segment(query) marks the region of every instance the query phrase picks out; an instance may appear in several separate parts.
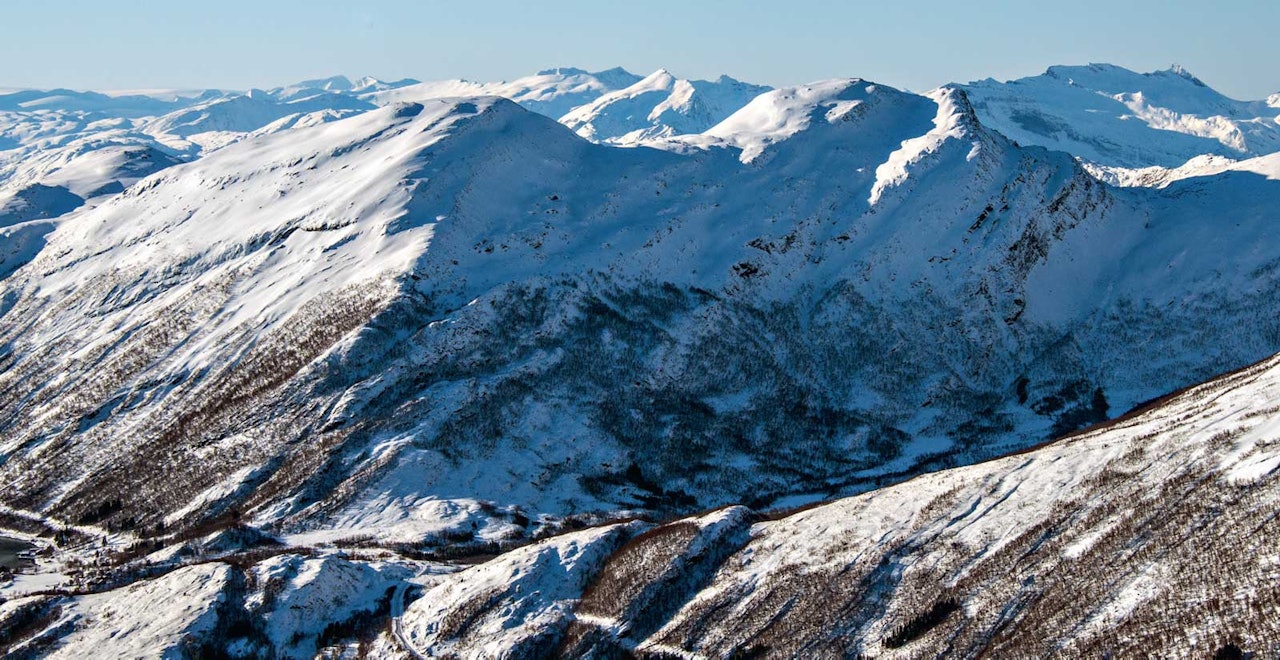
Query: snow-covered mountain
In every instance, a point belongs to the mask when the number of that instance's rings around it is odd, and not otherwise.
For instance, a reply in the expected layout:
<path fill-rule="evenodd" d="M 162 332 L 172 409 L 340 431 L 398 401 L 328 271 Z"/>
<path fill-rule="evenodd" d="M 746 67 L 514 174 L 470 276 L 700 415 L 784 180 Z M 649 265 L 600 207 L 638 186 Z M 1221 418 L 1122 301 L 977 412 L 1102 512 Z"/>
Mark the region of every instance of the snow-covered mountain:
<path fill-rule="evenodd" d="M 922 95 L 850 78 L 748 94 L 744 83 L 558 69 L 508 83 L 386 83 L 335 78 L 245 94 L 188 95 L 160 117 L 54 107 L 0 113 L 0 528 L 49 549 L 37 572 L 0 587 L 0 637 L 5 653 L 200 652 L 201 640 L 227 642 L 234 655 L 310 656 L 335 642 L 377 653 L 490 655 L 603 652 L 807 655 L 846 650 L 905 655 L 934 643 L 1044 655 L 1001 632 L 1042 640 L 1036 610 L 1075 636 L 1051 642 L 1080 653 L 1131 648 L 1105 633 L 1142 624 L 1147 593 L 1214 586 L 1179 549 L 1163 565 L 1129 547 L 1177 548 L 1162 531 L 1094 518 L 1093 508 L 1220 477 L 1262 493 L 1274 469 L 1267 444 L 1274 364 L 1247 370 L 1109 431 L 855 497 L 770 523 L 751 513 L 857 494 L 929 472 L 1027 450 L 1171 391 L 1280 352 L 1278 155 L 1200 155 L 1143 170 L 1030 145 L 986 124 L 970 90 L 949 86 Z M 1148 76 L 1141 102 L 1191 115 L 1238 110 L 1179 71 Z M 1093 592 L 1047 587 L 1095 546 L 1134 581 Z M 1225 604 L 1220 619 L 1264 649 L 1274 631 Z M 1203 518 L 1233 502 L 1223 485 L 1203 511 L 1178 498 L 1162 519 Z M 665 518 L 735 504 L 670 526 L 602 522 L 639 514 Z M 1146 456 L 1172 456 L 1132 483 L 1108 476 Z M 146 615 L 138 601 L 177 599 L 183 608 L 119 628 Z M 1265 565 L 1223 564 L 1252 590 Z M 512 550 L 472 571 L 443 560 Z M 1010 583 L 1005 548 L 1032 563 Z M 1054 605 L 1069 600 L 1105 603 L 1087 612 Z M 1256 507 L 1231 513 L 1257 532 Z M 1222 626 L 1196 633 L 1217 649 Z M 1120 135 L 1099 118 L 1099 141 Z"/>
<path fill-rule="evenodd" d="M 461 80 L 433 81 L 362 95 L 367 99 L 381 105 L 444 98 L 474 96 L 499 96 L 512 100 L 529 110 L 556 119 L 577 107 L 591 102 L 604 94 L 627 87 L 639 81 L 640 77 L 618 68 L 597 72 L 590 72 L 576 68 L 556 68 L 541 71 L 533 75 L 506 82 L 483 83 Z"/>
<path fill-rule="evenodd" d="M 1183 165 L 1175 168 L 1166 168 L 1157 166 L 1142 168 L 1117 168 L 1101 166 L 1085 163 L 1086 169 L 1102 180 L 1114 185 L 1132 187 L 1165 187 L 1175 182 L 1196 177 L 1214 176 L 1230 172 L 1251 173 L 1274 179 L 1280 176 L 1280 153 L 1239 161 L 1219 156 L 1206 155 L 1193 158 Z"/>
<path fill-rule="evenodd" d="M 262 90 L 251 90 L 245 94 L 224 97 L 196 104 L 143 123 L 141 129 L 161 140 L 168 139 L 175 148 L 188 148 L 187 141 L 198 144 L 197 149 L 223 145 L 285 118 L 322 113 L 326 119 L 342 118 L 367 111 L 376 106 L 349 95 L 327 91 L 320 91 L 313 95 L 281 100 Z M 184 142 L 175 142 L 172 138 L 179 138 Z"/>
<path fill-rule="evenodd" d="M 0 277 L 6 276 L 43 246 L 43 237 L 55 226 L 57 218 L 79 208 L 91 200 L 96 203 L 120 192 L 141 178 L 179 162 L 179 157 L 152 138 L 132 128 L 132 121 L 124 118 L 106 118 L 92 113 L 43 110 L 38 112 L 0 112 Z"/>
<path fill-rule="evenodd" d="M 597 141 L 630 144 L 651 138 L 700 133 L 714 126 L 770 88 L 746 83 L 724 76 L 715 81 L 677 79 L 663 68 L 632 85 L 606 94 L 565 114 L 560 121 L 583 137 Z"/>
<path fill-rule="evenodd" d="M 142 529 L 196 522 L 235 509 L 276 530 L 387 534 L 408 541 L 463 519 L 475 499 L 552 515 L 637 509 L 668 512 L 730 502 L 763 503 L 861 490 L 883 479 L 1013 450 L 1097 420 L 1228 365 L 1248 363 L 1280 346 L 1271 297 L 1280 247 L 1269 240 L 1279 182 L 1255 173 L 1187 180 L 1163 189 L 1109 190 L 1065 154 L 1017 146 L 978 123 L 961 92 L 943 89 L 924 97 L 863 81 L 843 80 L 778 91 L 738 112 L 700 142 L 673 142 L 673 151 L 595 146 L 546 118 L 493 98 L 396 105 L 332 123 L 244 141 L 150 177 L 112 200 L 62 220 L 43 251 L 4 282 L 0 391 L 5 502 L 43 515 Z"/>
<path fill-rule="evenodd" d="M 39 156 L 22 162 L 25 171 L 1 173 L 0 186 L 0 277 L 7 276 L 22 262 L 34 256 L 34 250 L 43 245 L 43 236 L 55 226 L 56 218 L 80 208 L 89 200 L 100 200 L 120 192 L 135 181 L 181 161 L 152 145 L 125 142 L 117 145 L 104 145 L 96 140 L 74 141 L 62 148 L 40 152 Z"/>
<path fill-rule="evenodd" d="M 327 78 L 301 81 L 293 84 L 270 90 L 269 95 L 278 100 L 287 102 L 316 96 L 322 93 L 333 93 L 359 96 L 383 92 L 419 84 L 421 81 L 410 79 L 403 79 L 395 81 L 385 81 L 372 77 L 364 77 L 354 81 L 340 75 Z"/>
<path fill-rule="evenodd" d="M 108 94 L 62 90 L 29 90 L 0 95 L 0 227 L 7 237 L 0 259 L 9 260 L 4 254 L 30 251 L 17 245 L 39 245 L 39 241 L 19 240 L 18 229 L 6 229 L 20 223 L 41 219 L 40 232 L 47 233 L 52 220 L 80 207 L 88 200 L 116 194 L 144 176 L 247 137 L 326 122 L 364 112 L 377 106 L 358 97 L 412 84 L 418 81 L 383 82 L 369 77 L 353 83 L 342 77 L 304 82 L 266 92 L 228 93 L 219 90 Z M 33 227 L 24 227 L 22 235 L 31 238 Z M 0 262 L 0 272 L 9 272 Z"/>
<path fill-rule="evenodd" d="M 708 140 L 691 136 L 707 132 L 716 138 L 715 124 L 754 101 L 762 102 L 767 88 L 722 77 L 714 82 L 678 80 L 663 69 L 643 79 L 618 68 L 594 73 L 566 67 L 503 83 L 384 81 L 368 77 L 354 81 L 342 76 L 304 81 L 270 90 L 229 93 L 216 90 L 104 93 L 63 90 L 27 90 L 0 95 L 0 169 L 22 166 L 28 174 L 0 193 L 9 219 L 55 217 L 79 206 L 73 197 L 102 190 L 117 190 L 130 179 L 102 168 L 77 191 L 42 179 L 55 168 L 99 148 L 116 151 L 115 159 L 142 153 L 142 162 L 172 164 L 251 136 L 332 121 L 395 102 L 476 95 L 502 96 L 564 123 L 589 139 L 624 144 L 659 141 L 661 149 Z M 1226 99 L 1180 68 L 1142 75 L 1106 64 L 1083 67 L 1054 67 L 1042 76 L 1004 83 L 988 80 L 964 86 L 983 122 L 1023 143 L 1059 148 L 1083 158 L 1094 174 L 1116 185 L 1156 185 L 1200 172 L 1219 163 L 1270 153 L 1280 147 L 1276 122 L 1280 101 L 1243 103 Z M 753 129 L 731 123 L 720 130 L 730 142 Z"/>
<path fill-rule="evenodd" d="M 1195 157 L 1207 154 L 1242 159 L 1280 151 L 1280 111 L 1274 101 L 1241 102 L 1223 96 L 1180 67 L 1142 74 L 1109 64 L 1092 64 L 1085 66 L 1054 66 L 1041 75 L 1005 82 L 989 79 L 962 85 L 983 123 L 1020 142 L 1066 151 L 1100 165 L 1131 168 L 1155 166 L 1178 167 Z"/>
<path fill-rule="evenodd" d="M 107 94 L 89 91 L 76 91 L 64 89 L 46 90 L 22 90 L 0 94 L 0 111 L 15 112 L 45 112 L 52 111 L 94 113 L 106 116 L 133 118 L 159 115 L 176 110 L 198 100 L 204 100 L 221 94 L 213 90 L 197 93 L 186 93 L 166 92 L 151 94 Z"/>

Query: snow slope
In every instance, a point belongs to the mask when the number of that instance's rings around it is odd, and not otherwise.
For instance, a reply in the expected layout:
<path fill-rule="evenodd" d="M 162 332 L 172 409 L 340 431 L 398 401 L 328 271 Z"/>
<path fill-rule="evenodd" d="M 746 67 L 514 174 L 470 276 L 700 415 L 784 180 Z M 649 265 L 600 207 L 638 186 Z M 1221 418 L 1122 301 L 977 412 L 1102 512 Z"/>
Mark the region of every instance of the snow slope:
<path fill-rule="evenodd" d="M 220 147 L 253 133 L 263 134 L 350 116 L 375 106 L 349 96 L 317 91 L 300 99 L 278 100 L 261 92 L 244 95 L 225 95 L 213 91 L 191 96 L 165 95 L 167 100 L 141 95 L 109 95 L 60 91 L 50 92 L 28 91 L 0 98 L 0 106 L 13 109 L 0 112 L 0 228 L 36 220 L 53 220 L 81 207 L 86 201 L 117 194 L 141 178 L 175 164 L 197 157 L 203 150 Z M 19 260 L 10 256 L 5 272 L 10 272 Z"/>
<path fill-rule="evenodd" d="M 192 651 L 193 639 L 212 633 L 217 621 L 217 609 L 231 573 L 228 566 L 221 564 L 206 564 L 180 569 L 156 580 L 138 582 L 115 592 L 82 596 L 68 599 L 55 609 L 56 617 L 24 644 L 6 651 L 20 655 L 24 653 L 53 658 L 118 657 L 155 658 L 172 657 L 184 650 Z"/>
<path fill-rule="evenodd" d="M 413 571 L 404 566 L 382 562 L 351 561 L 332 556 L 307 557 L 285 554 L 264 561 L 252 567 L 253 583 L 262 586 L 245 597 L 243 607 L 261 620 L 264 634 L 275 657 L 311 658 L 316 656 L 318 640 L 331 624 L 349 620 L 358 613 L 376 611 L 392 589 L 414 576 Z"/>
<path fill-rule="evenodd" d="M 569 622 L 569 612 L 577 596 L 610 553 L 618 548 L 637 524 L 608 526 L 567 534 L 514 551 L 474 569 L 455 574 L 414 601 L 404 613 L 405 638 L 413 650 L 425 657 L 548 657 Z"/>
<path fill-rule="evenodd" d="M 1106 167 L 1086 164 L 1086 168 L 1097 177 L 1114 185 L 1134 187 L 1165 187 L 1176 181 L 1196 177 L 1213 176 L 1232 171 L 1239 172 L 1252 172 L 1273 180 L 1280 176 L 1280 154 L 1270 154 L 1265 156 L 1239 161 L 1219 156 L 1199 156 L 1176 168 L 1166 168 L 1155 166 L 1144 168 L 1124 168 Z"/>
<path fill-rule="evenodd" d="M 430 572 L 438 567 L 366 559 L 354 561 L 331 554 L 282 552 L 265 558 L 243 555 L 228 561 L 199 561 L 118 587 L 87 594 L 55 593 L 14 599 L 0 605 L 0 621 L 6 625 L 6 635 L 0 635 L 0 649 L 9 657 L 45 657 L 68 658 L 99 657 L 160 658 L 217 656 L 240 658 L 266 657 L 315 658 L 320 647 L 337 647 L 359 636 L 372 637 L 370 629 L 387 620 L 393 593 L 403 594 L 404 588 L 437 579 Z"/>
<path fill-rule="evenodd" d="M 758 644 L 773 654 L 822 654 L 836 650 L 906 657 L 943 651 L 963 656 L 1146 654 L 1181 656 L 1210 653 L 1232 641 L 1247 650 L 1270 656 L 1280 648 L 1280 631 L 1276 627 L 1278 558 L 1273 550 L 1278 529 L 1271 513 L 1276 493 L 1275 405 L 1280 399 L 1280 361 L 1272 360 L 1192 390 L 1147 414 L 1025 454 L 918 478 L 907 483 L 756 526 L 751 542 L 724 565 L 712 583 L 651 640 L 653 651 L 671 645 L 714 656 Z M 888 644 L 892 631 L 947 597 L 956 602 L 960 610 L 897 651 Z"/>
<path fill-rule="evenodd" d="M 179 162 L 179 158 L 150 137 L 132 128 L 130 120 L 80 112 L 41 111 L 37 112 L 0 112 L 0 276 L 7 275 L 34 256 L 44 243 L 43 239 L 56 225 L 56 219 L 79 208 L 92 199 L 96 203 L 119 192 L 141 178 Z"/>
<path fill-rule="evenodd" d="M 1041 75 L 1005 82 L 988 79 L 963 85 L 983 123 L 1022 143 L 1063 150 L 1100 165 L 1131 168 L 1155 166 L 1178 167 L 1196 156 L 1213 155 L 1242 159 L 1280 151 L 1280 113 L 1271 103 L 1262 101 L 1242 102 L 1224 97 L 1180 67 L 1142 74 L 1109 64 L 1092 64 L 1085 66 L 1054 66 Z"/>
<path fill-rule="evenodd" d="M 370 78 L 355 83 L 338 78 L 308 82 L 267 92 L 256 90 L 243 94 L 206 90 L 202 92 L 111 93 L 27 90 L 0 95 L 0 219 L 0 224 L 10 225 L 35 219 L 54 219 L 80 207 L 86 200 L 118 193 L 142 177 L 253 134 L 266 134 L 350 116 L 376 107 L 355 97 L 405 85 L 410 82 L 386 83 Z"/>

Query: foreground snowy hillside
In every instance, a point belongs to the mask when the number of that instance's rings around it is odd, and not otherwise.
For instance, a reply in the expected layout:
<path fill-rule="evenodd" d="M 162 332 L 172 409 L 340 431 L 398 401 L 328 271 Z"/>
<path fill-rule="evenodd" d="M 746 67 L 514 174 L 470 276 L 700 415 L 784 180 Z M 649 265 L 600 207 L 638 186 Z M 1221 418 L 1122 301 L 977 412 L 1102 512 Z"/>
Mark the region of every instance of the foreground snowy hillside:
<path fill-rule="evenodd" d="M 233 657 L 310 657 L 318 651 L 400 658 L 681 657 L 1045 657 L 1206 657 L 1234 651 L 1270 658 L 1280 651 L 1280 527 L 1274 510 L 1280 491 L 1280 358 L 1275 357 L 1167 398 L 1140 413 L 1018 455 L 932 474 L 880 490 L 791 513 L 762 514 L 733 506 L 658 526 L 638 521 L 600 526 L 545 539 L 480 563 L 427 561 L 384 551 L 285 547 L 270 539 L 216 549 L 215 532 L 196 556 L 168 553 L 98 560 L 96 570 L 123 576 L 124 585 L 26 595 L 10 587 L 0 605 L 0 651 L 21 657 L 144 656 L 211 653 Z"/>
<path fill-rule="evenodd" d="M 734 501 L 763 505 L 862 491 L 881 482 L 1013 450 L 1102 419 L 1222 368 L 1255 360 L 1280 346 L 1273 296 L 1280 246 L 1269 240 L 1280 182 L 1250 172 L 1182 181 L 1163 189 L 1109 190 L 1065 154 L 1017 146 L 978 123 L 962 92 L 943 89 L 925 97 L 858 80 L 839 80 L 767 93 L 700 137 L 667 140 L 665 150 L 603 147 L 509 101 L 481 97 L 394 105 L 351 118 L 242 141 L 147 178 L 113 199 L 69 216 L 0 288 L 0 474 L 4 504 L 37 516 L 153 535 L 235 515 L 276 532 L 372 536 L 389 543 L 534 534 L 536 517 L 642 510 L 670 513 Z"/>
<path fill-rule="evenodd" d="M 1270 101 L 1241 102 L 1225 97 L 1180 67 L 1142 74 L 1109 64 L 1093 64 L 1086 66 L 1054 66 L 1039 76 L 1004 82 L 988 79 L 959 86 L 968 94 L 980 119 L 987 125 L 1020 142 L 1066 151 L 1103 166 L 1134 168 L 1154 166 L 1177 167 L 1200 155 L 1214 155 L 1240 159 L 1280 152 L 1280 106 Z"/>
<path fill-rule="evenodd" d="M 1271 360 L 1190 390 L 1141 415 L 1025 453 L 978 465 L 932 474 L 889 488 L 755 524 L 737 508 L 652 529 L 616 550 L 596 540 L 601 534 L 574 540 L 577 547 L 612 549 L 602 562 L 580 549 L 556 563 L 539 558 L 557 546 L 542 543 L 458 574 L 412 603 L 404 619 L 408 639 L 420 653 L 458 657 L 538 657 L 552 651 L 574 657 L 739 657 L 981 657 L 1110 656 L 1207 657 L 1230 645 L 1265 658 L 1280 652 L 1280 527 L 1275 515 L 1280 449 L 1275 433 L 1280 409 L 1280 358 Z M 590 572 L 554 593 L 564 570 Z"/>

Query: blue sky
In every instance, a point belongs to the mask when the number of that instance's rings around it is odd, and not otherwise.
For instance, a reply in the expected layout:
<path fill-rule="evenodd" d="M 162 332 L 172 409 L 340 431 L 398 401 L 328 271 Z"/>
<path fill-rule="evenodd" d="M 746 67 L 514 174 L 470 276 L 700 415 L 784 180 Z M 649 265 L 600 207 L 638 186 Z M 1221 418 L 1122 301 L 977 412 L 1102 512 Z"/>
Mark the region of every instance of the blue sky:
<path fill-rule="evenodd" d="M 775 86 L 837 76 L 858 76 L 913 90 L 989 76 L 1003 79 L 1039 73 L 1049 65 L 1109 62 L 1146 72 L 1178 62 L 1219 90 L 1236 98 L 1261 98 L 1280 89 L 1280 0 L 1175 0 L 963 1 L 705 0 L 623 2 L 563 0 L 365 0 L 224 0 L 205 2 L 138 0 L 2 1 L 0 8 L 0 87 L 34 86 L 112 89 L 172 87 L 263 87 L 338 73 L 381 77 L 509 79 L 556 65 L 597 69 L 620 65 L 642 74 L 664 66 L 682 77 L 711 77 L 722 73 Z"/>

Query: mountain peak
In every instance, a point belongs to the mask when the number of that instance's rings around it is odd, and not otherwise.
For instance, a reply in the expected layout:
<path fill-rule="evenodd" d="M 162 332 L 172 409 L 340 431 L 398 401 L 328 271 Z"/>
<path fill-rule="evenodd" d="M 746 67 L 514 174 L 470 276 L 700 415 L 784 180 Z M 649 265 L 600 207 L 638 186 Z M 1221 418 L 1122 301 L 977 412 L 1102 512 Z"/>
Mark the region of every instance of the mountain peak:
<path fill-rule="evenodd" d="M 677 79 L 671 72 L 664 68 L 660 68 L 655 71 L 644 78 L 639 84 L 663 82 L 664 83 L 673 81 Z"/>
<path fill-rule="evenodd" d="M 584 76 L 594 78 L 610 86 L 619 88 L 626 87 L 642 79 L 642 77 L 632 73 L 619 65 L 611 68 L 593 72 L 579 67 L 554 67 L 541 70 L 536 72 L 535 76 L 554 76 L 565 77 Z"/>
<path fill-rule="evenodd" d="M 715 81 L 691 81 L 678 78 L 665 68 L 661 68 L 625 87 L 603 95 L 591 103 L 578 107 L 561 117 L 561 121 L 582 136 L 593 140 L 631 143 L 652 138 L 700 133 L 723 120 L 768 88 L 740 82 L 724 76 Z"/>
<path fill-rule="evenodd" d="M 541 76 L 560 76 L 583 75 L 590 73 L 584 69 L 573 67 L 553 67 L 555 68 L 544 69 L 539 71 L 534 75 Z"/>
<path fill-rule="evenodd" d="M 880 140 L 889 132 L 897 133 L 914 131 L 913 136 L 925 131 L 936 115 L 936 104 L 928 98 L 858 78 L 840 78 L 773 90 L 759 95 L 718 124 L 706 131 L 704 135 L 741 149 L 741 160 L 748 163 L 761 155 L 768 147 L 825 125 L 838 125 L 862 116 L 858 130 L 865 137 L 874 135 L 873 141 Z M 868 116 L 873 116 L 874 129 L 866 129 Z M 901 138 L 887 138 L 895 145 L 901 142 Z"/>
<path fill-rule="evenodd" d="M 350 79 L 342 75 L 336 75 L 330 77 L 317 79 L 305 80 L 293 85 L 296 87 L 321 89 L 328 91 L 350 91 L 354 86 Z"/>
<path fill-rule="evenodd" d="M 1120 66 L 1107 63 L 1090 63 L 1086 65 L 1055 65 L 1048 67 L 1043 75 L 1046 77 L 1070 81 L 1076 78 L 1106 74 L 1116 74 L 1139 75 L 1135 72 Z"/>
<path fill-rule="evenodd" d="M 1140 73 L 1124 67 L 1107 63 L 1091 63 L 1086 65 L 1056 65 L 1048 67 L 1043 75 L 1044 77 L 1061 80 L 1074 84 L 1113 86 L 1122 81 L 1128 84 L 1135 80 L 1154 77 L 1177 77 L 1203 88 L 1209 87 L 1184 67 L 1176 63 L 1172 64 L 1168 69 L 1146 73 Z"/>
<path fill-rule="evenodd" d="M 1156 72 L 1162 74 L 1170 74 L 1184 79 L 1200 87 L 1208 87 L 1205 83 L 1195 76 L 1188 70 L 1179 64 L 1173 63 L 1168 70 L 1161 72 Z"/>
<path fill-rule="evenodd" d="M 630 86 L 643 78 L 619 66 L 611 68 L 588 74 L 602 83 L 614 89 L 621 89 Z"/>
<path fill-rule="evenodd" d="M 597 76 L 616 75 L 621 75 L 634 76 L 634 74 L 619 65 L 608 69 L 596 72 L 593 74 Z"/>

